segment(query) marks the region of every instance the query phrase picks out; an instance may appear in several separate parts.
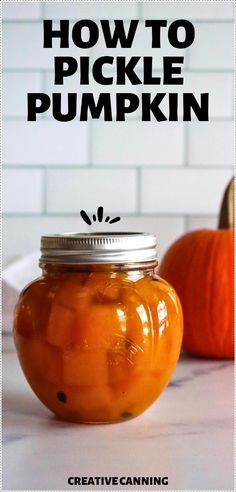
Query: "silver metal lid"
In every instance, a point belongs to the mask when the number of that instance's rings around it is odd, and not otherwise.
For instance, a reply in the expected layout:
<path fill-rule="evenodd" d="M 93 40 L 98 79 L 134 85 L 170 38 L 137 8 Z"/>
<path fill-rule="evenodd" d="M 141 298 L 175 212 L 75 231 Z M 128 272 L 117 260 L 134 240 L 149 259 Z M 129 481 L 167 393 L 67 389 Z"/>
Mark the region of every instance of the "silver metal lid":
<path fill-rule="evenodd" d="M 67 233 L 51 235 L 46 235 L 41 237 L 41 257 L 39 263 L 41 265 L 46 263 L 59 264 L 69 264 L 114 263 L 136 263 L 151 262 L 157 259 L 156 245 L 157 245 L 156 237 L 152 234 L 127 232 L 107 233 L 99 232 L 101 233 L 82 234 L 73 232 Z"/>

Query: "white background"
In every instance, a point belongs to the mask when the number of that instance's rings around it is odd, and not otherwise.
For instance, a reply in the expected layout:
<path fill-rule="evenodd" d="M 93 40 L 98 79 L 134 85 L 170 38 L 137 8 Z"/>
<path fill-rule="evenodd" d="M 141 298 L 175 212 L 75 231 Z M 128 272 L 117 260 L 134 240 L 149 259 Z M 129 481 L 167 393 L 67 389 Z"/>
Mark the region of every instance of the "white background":
<path fill-rule="evenodd" d="M 4 218 L 4 263 L 38 248 L 41 234 L 73 230 L 82 231 L 87 228 L 78 215 L 81 208 L 93 213 L 100 204 L 108 215 L 122 215 L 122 222 L 108 227 L 110 231 L 120 229 L 153 232 L 157 235 L 160 257 L 173 240 L 187 230 L 204 227 L 214 227 L 223 191 L 232 173 L 233 155 L 233 2 L 196 1 L 178 2 L 82 2 L 3 2 L 3 62 L 4 160 L 3 196 Z M 165 55 L 184 55 L 184 86 L 161 87 L 127 86 L 125 91 L 138 92 L 192 92 L 197 96 L 202 92 L 210 92 L 210 121 L 202 123 L 197 121 L 172 123 L 140 122 L 140 114 L 135 113 L 124 123 L 97 121 L 62 123 L 53 120 L 49 111 L 35 123 L 26 122 L 27 92 L 82 92 L 76 75 L 67 80 L 64 87 L 53 86 L 53 59 L 54 55 L 90 56 L 92 60 L 108 53 L 101 40 L 90 52 L 80 50 L 73 45 L 67 50 L 60 50 L 56 39 L 53 50 L 42 48 L 43 32 L 42 19 L 71 19 L 71 24 L 83 17 L 98 20 L 119 18 L 140 20 L 133 48 L 129 50 L 109 50 L 109 56 L 126 55 L 154 56 L 157 73 L 161 66 L 161 58 Z M 189 19 L 194 23 L 196 34 L 194 44 L 183 52 L 169 47 L 164 29 L 162 49 L 150 50 L 150 29 L 144 29 L 143 20 L 150 18 L 174 20 L 182 17 Z M 97 93 L 108 89 L 93 83 L 87 90 Z M 110 92 L 124 91 L 114 86 Z"/>

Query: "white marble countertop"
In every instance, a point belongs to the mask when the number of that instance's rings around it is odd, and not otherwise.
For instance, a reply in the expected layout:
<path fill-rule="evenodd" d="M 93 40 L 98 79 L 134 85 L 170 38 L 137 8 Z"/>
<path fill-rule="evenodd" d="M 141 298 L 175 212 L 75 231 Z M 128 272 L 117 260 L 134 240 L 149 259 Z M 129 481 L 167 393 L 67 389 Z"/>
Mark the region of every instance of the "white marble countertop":
<path fill-rule="evenodd" d="M 155 404 L 140 417 L 121 424 L 90 426 L 71 424 L 58 421 L 37 399 L 26 382 L 19 366 L 15 352 L 11 349 L 3 353 L 3 489 L 14 490 L 79 490 L 78 486 L 69 486 L 67 482 L 69 476 L 168 476 L 169 482 L 167 486 L 160 485 L 159 489 L 206 490 L 233 490 L 233 364 L 226 361 L 211 361 L 182 357 L 169 386 Z M 106 489 L 106 487 L 80 486 L 84 490 Z M 135 487 L 129 485 L 122 490 L 134 489 L 145 490 L 145 486 Z M 158 490 L 158 486 L 146 486 L 150 490 Z M 121 489 L 121 485 L 113 488 Z"/>

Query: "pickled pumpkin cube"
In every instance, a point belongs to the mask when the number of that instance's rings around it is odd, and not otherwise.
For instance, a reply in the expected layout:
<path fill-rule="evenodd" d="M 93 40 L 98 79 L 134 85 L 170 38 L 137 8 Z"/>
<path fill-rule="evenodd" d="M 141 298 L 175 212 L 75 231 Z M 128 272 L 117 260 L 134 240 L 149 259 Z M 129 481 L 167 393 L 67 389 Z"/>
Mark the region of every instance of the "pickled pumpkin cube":
<path fill-rule="evenodd" d="M 114 411 L 113 404 L 113 400 L 108 387 L 104 385 L 97 386 L 67 386 L 65 389 L 67 396 L 68 408 L 70 411 L 70 420 L 78 420 L 78 416 L 83 419 L 86 419 L 88 423 L 88 421 L 94 421 L 95 418 L 97 422 L 103 422 L 113 418 Z"/>
<path fill-rule="evenodd" d="M 67 347 L 72 343 L 73 337 L 74 328 L 75 320 L 75 311 L 67 308 L 57 303 L 54 303 L 51 311 L 48 323 L 47 334 L 47 340 L 50 344 L 59 348 L 63 349 Z"/>
<path fill-rule="evenodd" d="M 56 385 L 60 385 L 63 377 L 63 366 L 62 355 L 61 351 L 56 348 L 52 347 L 48 344 L 42 343 L 41 350 L 42 351 L 41 356 L 41 364 L 40 369 L 42 377 L 48 381 Z"/>
<path fill-rule="evenodd" d="M 63 355 L 63 380 L 66 385 L 83 386 L 99 386 L 106 385 L 108 380 L 107 363 L 107 356 L 106 352 L 99 350 L 100 351 L 78 350 L 66 350 Z"/>
<path fill-rule="evenodd" d="M 72 310 L 76 310 L 81 307 L 87 306 L 91 301 L 91 291 L 83 284 L 76 280 L 76 277 L 73 283 L 72 279 L 71 281 L 67 280 L 62 283 L 56 294 L 55 299 L 55 303 L 64 306 L 64 307 Z"/>
<path fill-rule="evenodd" d="M 54 384 L 59 384 L 62 380 L 62 356 L 60 351 L 39 339 L 25 339 L 21 341 L 20 336 L 18 339 L 18 345 L 20 353 L 20 359 L 23 370 L 26 374 L 30 376 L 34 379 L 41 379 L 46 380 Z"/>
<path fill-rule="evenodd" d="M 119 315 L 115 306 L 114 305 L 94 303 L 87 308 L 77 310 L 74 324 L 73 341 L 74 346 L 84 349 L 98 351 L 101 349 L 108 349 L 112 343 L 117 334 L 120 333 L 121 327 Z"/>
<path fill-rule="evenodd" d="M 69 347 L 73 342 L 73 336 L 75 331 L 76 323 L 78 318 L 77 311 L 89 306 L 91 300 L 91 296 L 88 290 L 78 283 L 74 283 L 70 281 L 65 281 L 60 287 L 57 292 L 51 310 L 48 322 L 47 337 L 48 342 L 53 345 L 63 349 Z"/>
<path fill-rule="evenodd" d="M 111 276 L 106 273 L 91 273 L 91 274 L 85 286 L 90 290 L 93 297 L 93 301 L 95 302 L 109 303 L 114 302 L 118 303 L 121 301 L 120 296 L 120 289 L 122 285 L 120 277 L 114 277 L 114 274 Z"/>

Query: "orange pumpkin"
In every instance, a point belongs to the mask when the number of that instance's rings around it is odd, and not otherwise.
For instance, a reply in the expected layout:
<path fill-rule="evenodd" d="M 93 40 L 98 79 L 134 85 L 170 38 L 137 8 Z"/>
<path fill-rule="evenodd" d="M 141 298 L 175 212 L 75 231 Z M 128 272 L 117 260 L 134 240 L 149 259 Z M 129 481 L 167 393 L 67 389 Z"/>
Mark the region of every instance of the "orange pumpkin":
<path fill-rule="evenodd" d="M 172 284 L 179 296 L 182 305 L 184 318 L 184 326 L 183 347 L 191 353 L 201 356 L 216 358 L 234 358 L 234 320 L 233 307 L 234 299 L 233 292 L 234 288 L 233 281 L 234 248 L 233 231 L 233 201 L 234 187 L 232 179 L 225 192 L 221 208 L 219 224 L 219 230 L 197 230 L 186 234 L 179 238 L 167 251 L 160 265 L 158 274 Z"/>

